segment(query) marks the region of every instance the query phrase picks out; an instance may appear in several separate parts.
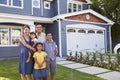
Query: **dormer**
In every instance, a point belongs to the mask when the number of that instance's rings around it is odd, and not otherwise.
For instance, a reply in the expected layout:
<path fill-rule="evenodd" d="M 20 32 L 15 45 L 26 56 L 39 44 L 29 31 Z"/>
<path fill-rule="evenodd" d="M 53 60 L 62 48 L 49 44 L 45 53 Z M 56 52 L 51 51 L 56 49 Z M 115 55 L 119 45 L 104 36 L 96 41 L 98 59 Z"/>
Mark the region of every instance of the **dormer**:
<path fill-rule="evenodd" d="M 89 0 L 67 0 L 67 11 L 68 13 L 77 12 L 84 10 L 89 9 L 89 4 L 91 4 L 91 1 Z"/>

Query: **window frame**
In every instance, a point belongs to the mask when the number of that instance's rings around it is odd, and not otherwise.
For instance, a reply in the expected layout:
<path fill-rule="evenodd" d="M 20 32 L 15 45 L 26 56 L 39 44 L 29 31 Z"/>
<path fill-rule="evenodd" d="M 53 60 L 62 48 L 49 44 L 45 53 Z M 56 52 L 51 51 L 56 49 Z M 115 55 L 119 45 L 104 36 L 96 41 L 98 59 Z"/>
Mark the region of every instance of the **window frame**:
<path fill-rule="evenodd" d="M 46 1 L 44 1 L 44 8 L 46 9 L 50 9 L 51 6 L 50 2 Z M 48 4 L 49 6 L 48 8 L 45 4 Z"/>
<path fill-rule="evenodd" d="M 0 6 L 9 6 L 9 0 L 7 0 L 7 4 L 1 4 L 0 2 Z"/>
<path fill-rule="evenodd" d="M 33 4 L 34 0 L 32 0 L 32 8 L 40 8 L 41 2 L 40 0 L 36 0 L 38 1 L 38 6 L 36 6 Z"/>
<path fill-rule="evenodd" d="M 71 1 L 73 2 L 67 2 L 67 13 L 77 12 L 83 10 L 83 6 L 81 2 L 73 1 Z M 70 3 L 71 3 L 71 12 L 69 12 L 70 7 L 69 6 Z M 73 10 L 75 9 L 73 5 L 76 4 L 76 11 Z M 79 7 L 81 4 L 81 9 L 78 9 L 78 5 Z"/>
<path fill-rule="evenodd" d="M 16 26 L 12 25 L 14 26 L 8 25 L 0 25 L 0 28 L 7 28 L 8 30 L 8 43 L 9 44 L 5 45 L 0 44 L 0 47 L 4 47 L 7 46 L 5 47 L 12 46 L 19 46 L 17 45 L 12 44 L 12 30 L 13 28 L 18 29 L 22 30 L 21 31 L 20 34 L 22 35 L 23 30 L 23 26 Z M 8 28 L 8 26 L 9 26 L 9 27 Z"/>
<path fill-rule="evenodd" d="M 18 0 L 21 1 L 21 6 L 17 6 L 13 5 L 13 0 L 11 0 L 11 5 L 9 6 L 16 8 L 22 8 L 23 9 L 24 4 L 24 0 Z"/>

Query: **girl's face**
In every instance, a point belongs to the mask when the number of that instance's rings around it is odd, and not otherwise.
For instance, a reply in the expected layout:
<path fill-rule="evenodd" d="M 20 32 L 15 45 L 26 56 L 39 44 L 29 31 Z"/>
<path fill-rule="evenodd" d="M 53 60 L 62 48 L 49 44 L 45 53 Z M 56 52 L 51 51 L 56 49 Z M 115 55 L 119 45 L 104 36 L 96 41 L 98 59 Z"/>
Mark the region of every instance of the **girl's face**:
<path fill-rule="evenodd" d="M 32 34 L 30 35 L 31 39 L 34 39 L 36 37 L 34 36 L 36 35 Z"/>
<path fill-rule="evenodd" d="M 40 51 L 43 49 L 42 45 L 40 44 L 37 45 L 37 50 Z"/>
<path fill-rule="evenodd" d="M 30 31 L 30 29 L 26 27 L 25 29 L 24 27 L 24 34 L 29 35 Z"/>

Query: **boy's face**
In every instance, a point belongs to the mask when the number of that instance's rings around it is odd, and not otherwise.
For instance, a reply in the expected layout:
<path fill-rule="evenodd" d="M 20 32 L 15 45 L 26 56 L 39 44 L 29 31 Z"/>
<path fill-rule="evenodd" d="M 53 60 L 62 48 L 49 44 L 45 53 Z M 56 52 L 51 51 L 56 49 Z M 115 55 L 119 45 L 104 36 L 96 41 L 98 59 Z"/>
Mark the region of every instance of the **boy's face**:
<path fill-rule="evenodd" d="M 47 34 L 46 38 L 48 39 L 46 40 L 51 40 L 52 38 L 52 34 L 50 32 L 49 34 Z"/>

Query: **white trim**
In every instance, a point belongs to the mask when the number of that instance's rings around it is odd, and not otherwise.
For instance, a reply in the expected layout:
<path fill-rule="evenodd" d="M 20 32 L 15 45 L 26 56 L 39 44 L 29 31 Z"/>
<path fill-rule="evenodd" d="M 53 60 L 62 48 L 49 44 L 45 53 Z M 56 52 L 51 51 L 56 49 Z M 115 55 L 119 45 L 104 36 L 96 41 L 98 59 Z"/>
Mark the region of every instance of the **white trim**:
<path fill-rule="evenodd" d="M 50 5 L 51 7 L 50 2 L 46 1 L 45 1 L 44 2 L 44 8 L 46 9 L 50 9 Z M 46 5 L 47 3 L 48 7 Z"/>
<path fill-rule="evenodd" d="M 92 30 L 90 29 L 95 30 L 105 30 L 105 28 L 100 27 L 100 26 L 88 24 L 69 24 L 71 25 L 66 25 L 67 28 L 73 28 L 74 25 L 76 29 L 77 28 L 78 28 Z"/>
<path fill-rule="evenodd" d="M 61 32 L 61 22 L 59 18 L 58 22 L 58 26 L 59 34 L 59 52 L 61 58 L 62 56 L 62 45 Z"/>
<path fill-rule="evenodd" d="M 10 14 L 4 13 L 0 13 L 0 19 L 1 19 L 2 17 L 4 21 L 4 17 L 6 19 L 12 19 L 8 21 L 11 22 L 11 20 L 21 20 L 22 22 L 22 20 L 25 21 L 37 22 L 48 23 L 53 23 L 54 20 L 51 18 L 46 18 L 40 17 L 26 16 L 22 15 Z M 2 21 L 0 20 L 1 21 L 0 22 L 4 22 Z M 15 21 L 15 22 L 16 22 L 17 21 Z M 30 24 L 30 23 L 29 22 L 29 24 Z"/>
<path fill-rule="evenodd" d="M 65 19 L 65 17 L 73 16 L 76 15 L 81 14 L 90 13 L 94 15 L 107 22 L 108 24 L 113 25 L 114 23 L 114 22 L 105 17 L 98 13 L 90 9 L 86 10 L 85 10 L 77 12 L 70 13 L 58 15 L 59 16 L 53 17 L 56 19 L 60 18 L 61 19 Z"/>

